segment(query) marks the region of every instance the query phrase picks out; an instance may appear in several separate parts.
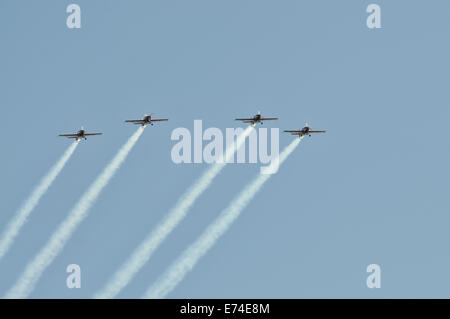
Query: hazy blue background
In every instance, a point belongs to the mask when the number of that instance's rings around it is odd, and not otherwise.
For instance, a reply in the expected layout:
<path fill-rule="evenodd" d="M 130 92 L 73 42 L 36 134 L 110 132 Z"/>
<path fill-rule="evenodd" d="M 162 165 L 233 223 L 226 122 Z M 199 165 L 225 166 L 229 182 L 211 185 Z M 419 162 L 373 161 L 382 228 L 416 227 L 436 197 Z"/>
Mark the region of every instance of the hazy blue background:
<path fill-rule="evenodd" d="M 56 135 L 78 130 L 80 126 L 105 134 L 83 142 L 32 215 L 8 255 L 0 263 L 0 296 L 5 293 L 101 170 L 136 128 L 122 122 L 152 112 L 171 121 L 148 128 L 62 253 L 44 273 L 32 298 L 70 298 L 89 297 L 101 287 L 207 166 L 198 164 L 175 165 L 170 159 L 171 131 L 177 127 L 192 128 L 194 119 L 204 119 L 204 127 L 235 127 L 234 117 L 251 115 L 261 110 L 263 115 L 280 117 L 280 121 L 263 125 L 295 130 L 307 121 L 313 128 L 329 130 L 326 134 L 305 139 L 277 174 L 273 176 L 235 224 L 169 297 L 449 297 L 450 267 L 449 126 L 450 81 L 449 1 L 317 1 L 248 1 L 98 1 L 76 0 L 82 11 L 82 29 L 73 31 L 66 27 L 66 7 L 71 1 L 32 1 L 0 0 L 0 105 L 1 109 L 0 204 L 0 226 L 2 230 L 25 198 L 71 142 Z M 145 290 L 202 230 L 259 171 L 259 164 L 228 165 L 186 218 L 129 286 L 118 297 L 139 298 Z M 366 6 L 373 2 L 382 5 L 382 30 L 369 30 L 366 26 Z M 382 289 L 371 290 L 366 287 L 366 265 L 373 263 L 382 265 Z M 65 267 L 72 262 L 82 266 L 82 289 L 67 289 Z M 281 135 L 281 149 L 289 143 L 292 136 Z"/>

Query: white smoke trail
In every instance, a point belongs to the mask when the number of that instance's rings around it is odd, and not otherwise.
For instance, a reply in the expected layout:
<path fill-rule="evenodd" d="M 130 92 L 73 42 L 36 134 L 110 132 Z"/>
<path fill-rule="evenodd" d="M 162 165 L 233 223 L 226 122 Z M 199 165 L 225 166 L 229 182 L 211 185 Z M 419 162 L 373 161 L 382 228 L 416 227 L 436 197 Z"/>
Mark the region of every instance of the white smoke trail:
<path fill-rule="evenodd" d="M 236 140 L 236 147 L 232 144 L 227 149 L 225 155 L 225 163 L 215 163 L 195 182 L 180 199 L 175 206 L 163 220 L 140 244 L 134 251 L 130 257 L 119 269 L 108 282 L 104 288 L 93 296 L 96 298 L 113 298 L 124 288 L 148 261 L 154 252 L 164 240 L 184 218 L 188 211 L 195 201 L 209 186 L 213 180 L 235 153 L 243 144 L 246 138 L 252 131 L 254 125 L 250 125 Z"/>
<path fill-rule="evenodd" d="M 243 190 L 219 216 L 212 224 L 210 224 L 197 240 L 186 249 L 182 254 L 154 284 L 144 294 L 143 298 L 163 298 L 169 293 L 182 281 L 185 276 L 208 251 L 229 228 L 263 185 L 270 177 L 270 174 L 260 174 L 252 183 L 246 186 Z M 302 138 L 297 138 L 288 146 L 284 149 L 279 158 L 279 165 L 281 165 L 284 161 L 293 151 L 300 142 Z"/>
<path fill-rule="evenodd" d="M 6 293 L 5 298 L 26 298 L 33 290 L 39 279 L 45 270 L 62 250 L 70 238 L 73 233 L 86 216 L 89 210 L 103 189 L 114 175 L 129 153 L 143 132 L 144 127 L 140 127 L 128 140 L 121 148 L 115 156 L 80 199 L 66 218 L 52 235 L 46 244 L 26 267 L 22 274 L 11 289 Z"/>
<path fill-rule="evenodd" d="M 36 206 L 37 206 L 41 198 L 46 192 L 64 167 L 74 152 L 79 142 L 80 141 L 75 141 L 65 152 L 61 158 L 58 161 L 42 179 L 37 187 L 36 187 L 20 209 L 15 214 L 0 237 L 0 261 L 8 251 L 12 245 L 16 236 L 18 235 L 21 229 L 26 222 L 28 217 Z"/>

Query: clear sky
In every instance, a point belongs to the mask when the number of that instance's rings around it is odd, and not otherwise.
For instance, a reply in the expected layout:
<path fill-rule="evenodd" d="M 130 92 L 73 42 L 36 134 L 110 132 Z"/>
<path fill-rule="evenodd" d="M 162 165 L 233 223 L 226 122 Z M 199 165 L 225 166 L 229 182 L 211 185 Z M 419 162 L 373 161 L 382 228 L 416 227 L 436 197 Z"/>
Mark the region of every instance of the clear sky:
<path fill-rule="evenodd" d="M 188 186 L 208 168 L 206 164 L 174 164 L 170 158 L 172 130 L 178 127 L 193 128 L 193 119 L 202 119 L 205 127 L 236 127 L 235 118 L 260 112 L 268 116 L 278 116 L 281 120 L 263 126 L 296 129 L 308 122 L 314 129 L 327 129 L 327 134 L 305 138 L 277 174 L 272 177 L 232 227 L 168 297 L 177 298 L 278 297 L 449 297 L 450 239 L 449 163 L 450 47 L 448 43 L 450 2 L 444 0 L 430 1 L 235 0 L 229 1 L 75 1 L 82 9 L 82 29 L 68 30 L 66 23 L 68 1 L 34 1 L 0 0 L 0 105 L 1 109 L 0 204 L 0 226 L 2 230 L 35 186 L 71 143 L 57 135 L 78 130 L 81 126 L 105 134 L 83 142 L 31 216 L 7 256 L 0 263 L 0 296 L 7 291 L 91 183 L 136 128 L 122 122 L 152 112 L 171 121 L 147 128 L 125 162 L 60 255 L 45 272 L 30 298 L 88 298 L 98 291 L 148 233 L 154 228 Z M 259 171 L 259 164 L 228 165 L 193 207 L 188 216 L 119 297 L 132 299 L 141 295 Z M 381 5 L 382 29 L 371 30 L 366 27 L 366 6 L 372 2 Z M 382 266 L 381 289 L 366 288 L 366 266 L 373 263 Z M 67 264 L 80 264 L 82 273 L 82 289 L 66 288 Z M 293 137 L 281 133 L 280 148 L 287 146 Z"/>

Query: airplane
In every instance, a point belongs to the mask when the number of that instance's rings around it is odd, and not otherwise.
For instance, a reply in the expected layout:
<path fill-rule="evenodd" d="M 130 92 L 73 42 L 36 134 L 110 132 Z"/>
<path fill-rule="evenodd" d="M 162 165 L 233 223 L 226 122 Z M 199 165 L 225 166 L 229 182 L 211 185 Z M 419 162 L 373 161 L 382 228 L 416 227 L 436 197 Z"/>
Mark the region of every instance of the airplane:
<path fill-rule="evenodd" d="M 87 136 L 100 135 L 104 134 L 102 133 L 86 133 L 83 127 L 81 127 L 81 128 L 77 133 L 71 134 L 60 134 L 59 136 L 76 139 L 77 141 L 84 138 L 86 140 L 87 140 Z"/>
<path fill-rule="evenodd" d="M 124 121 L 127 122 L 144 126 L 144 127 L 149 124 L 153 126 L 154 124 L 151 122 L 164 121 L 168 121 L 168 119 L 167 118 L 163 119 L 156 119 L 152 118 L 152 115 L 144 115 L 143 119 L 139 120 L 128 120 Z"/>
<path fill-rule="evenodd" d="M 292 134 L 293 135 L 298 135 L 299 137 L 299 138 L 304 136 L 306 135 L 311 136 L 311 133 L 324 133 L 327 131 L 323 130 L 315 131 L 311 130 L 307 123 L 306 123 L 304 128 L 300 130 L 284 130 L 284 132 L 287 132 Z"/>
<path fill-rule="evenodd" d="M 251 118 L 238 118 L 234 119 L 237 120 L 241 121 L 245 123 L 252 123 L 252 125 L 253 125 L 259 122 L 259 123 L 263 124 L 262 120 L 278 120 L 278 118 L 266 118 L 262 117 L 260 112 L 253 117 Z"/>

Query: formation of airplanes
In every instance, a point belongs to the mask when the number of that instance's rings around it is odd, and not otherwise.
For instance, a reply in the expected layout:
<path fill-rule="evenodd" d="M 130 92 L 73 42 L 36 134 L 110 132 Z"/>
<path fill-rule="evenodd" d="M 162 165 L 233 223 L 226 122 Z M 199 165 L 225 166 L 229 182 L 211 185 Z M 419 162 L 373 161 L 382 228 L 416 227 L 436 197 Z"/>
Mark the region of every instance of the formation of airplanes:
<path fill-rule="evenodd" d="M 126 120 L 125 123 L 131 123 L 139 125 L 145 127 L 149 124 L 153 126 L 153 122 L 168 121 L 168 118 L 152 118 L 152 115 L 144 115 L 143 119 L 131 120 Z M 313 133 L 325 133 L 325 130 L 311 130 L 307 122 L 302 129 L 296 130 L 284 130 L 284 132 L 299 136 L 299 138 L 308 135 L 309 137 Z M 263 117 L 259 111 L 257 114 L 252 117 L 248 118 L 236 118 L 235 120 L 241 121 L 244 123 L 250 123 L 254 125 L 258 123 L 263 124 L 263 121 L 270 120 L 278 120 L 278 118 L 272 117 Z M 86 133 L 83 127 L 76 133 L 70 134 L 61 134 L 58 136 L 66 137 L 70 139 L 74 139 L 79 140 L 83 139 L 87 140 L 87 136 L 102 135 L 103 133 Z"/>

